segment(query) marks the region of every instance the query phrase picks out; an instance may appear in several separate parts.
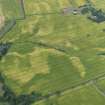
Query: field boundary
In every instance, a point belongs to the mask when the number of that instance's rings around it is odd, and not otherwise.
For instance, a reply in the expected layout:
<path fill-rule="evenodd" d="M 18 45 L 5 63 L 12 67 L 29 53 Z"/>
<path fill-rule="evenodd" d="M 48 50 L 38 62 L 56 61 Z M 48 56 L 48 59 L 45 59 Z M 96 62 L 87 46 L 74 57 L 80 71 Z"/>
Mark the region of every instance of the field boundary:
<path fill-rule="evenodd" d="M 105 92 L 101 89 L 100 85 L 99 87 L 96 80 L 94 81 L 93 81 L 92 85 L 93 83 L 93 85 L 96 89 L 98 93 L 105 97 Z"/>
<path fill-rule="evenodd" d="M 93 86 L 93 81 L 99 80 L 100 79 L 104 77 L 105 77 L 105 72 L 91 79 L 81 82 L 67 88 L 54 92 L 46 95 L 39 98 L 35 103 L 46 100 L 47 99 L 54 96 L 62 96 L 62 93 L 64 96 L 64 92 L 68 91 L 72 90 L 71 91 L 78 88 L 88 84 L 92 84 Z M 102 91 L 101 92 L 102 94 Z"/>
<path fill-rule="evenodd" d="M 14 26 L 16 24 L 16 20 L 15 19 L 11 20 L 7 21 L 7 22 L 4 27 L 0 30 L 0 39 L 2 39 L 6 33 L 10 31 Z"/>
<path fill-rule="evenodd" d="M 15 18 L 15 20 L 24 20 L 26 17 L 24 5 L 24 0 L 18 0 L 20 8 L 20 17 L 19 18 Z"/>
<path fill-rule="evenodd" d="M 24 0 L 19 0 L 20 8 L 21 8 L 20 13 L 21 11 L 20 15 L 21 13 L 22 18 L 19 19 L 25 19 L 26 16 L 25 11 L 24 4 Z"/>

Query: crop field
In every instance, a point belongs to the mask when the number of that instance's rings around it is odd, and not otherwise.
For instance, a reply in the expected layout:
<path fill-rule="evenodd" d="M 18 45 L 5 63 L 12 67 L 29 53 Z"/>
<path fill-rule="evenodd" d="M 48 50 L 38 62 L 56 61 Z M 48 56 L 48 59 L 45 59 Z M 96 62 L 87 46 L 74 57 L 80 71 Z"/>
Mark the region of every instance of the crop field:
<path fill-rule="evenodd" d="M 5 99 L 4 105 L 100 105 L 104 105 L 105 101 L 105 79 L 104 81 L 105 73 L 105 21 L 98 23 L 89 19 L 90 13 L 89 12 L 85 14 L 72 12 L 70 9 L 79 8 L 83 6 L 89 2 L 98 12 L 104 12 L 105 6 L 105 0 L 100 1 L 98 0 L 42 0 L 0 0 L 0 17 L 4 16 L 5 20 L 15 20 L 15 25 L 6 32 L 0 39 L 0 43 L 11 43 L 11 46 L 6 54 L 1 57 L 2 51 L 0 49 L 0 73 L 2 73 L 5 82 L 5 86 L 7 86 L 8 92 L 10 88 L 9 97 Z M 37 98 L 37 97 L 30 103 L 26 101 L 25 95 L 33 93 L 33 91 L 42 95 Z M 21 97 L 24 102 L 20 104 L 20 99 L 16 104 L 10 102 L 16 100 Z M 14 94 L 15 99 L 10 97 Z M 2 104 L 1 97 L 0 99 L 0 105 Z M 0 87 L 1 85 L 1 76 L 0 78 Z M 66 14 L 64 9 L 67 9 Z M 98 11 L 100 9 L 103 11 Z M 0 91 L 2 91 L 1 87 Z"/>

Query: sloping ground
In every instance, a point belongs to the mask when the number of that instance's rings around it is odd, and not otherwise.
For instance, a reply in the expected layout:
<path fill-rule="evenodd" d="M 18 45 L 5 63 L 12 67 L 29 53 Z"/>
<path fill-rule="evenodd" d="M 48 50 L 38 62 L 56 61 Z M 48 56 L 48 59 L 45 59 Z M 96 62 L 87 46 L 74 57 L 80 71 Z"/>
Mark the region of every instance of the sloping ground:
<path fill-rule="evenodd" d="M 24 19 L 16 20 L 16 24 L 0 41 L 1 42 L 11 42 L 12 44 L 11 48 L 10 48 L 8 53 L 4 56 L 0 62 L 0 70 L 5 77 L 5 82 L 8 87 L 17 95 L 28 94 L 34 91 L 40 93 L 48 98 L 43 97 L 42 101 L 34 104 L 36 105 L 53 105 L 51 104 L 58 105 L 83 105 L 101 105 L 105 102 L 105 98 L 103 94 L 96 88 L 98 88 L 94 81 L 105 76 L 105 60 L 104 56 L 105 50 L 105 31 L 104 33 L 105 27 L 105 21 L 99 24 L 94 22 L 87 19 L 86 15 L 75 15 L 71 14 L 65 15 L 61 13 L 62 8 L 65 8 L 71 6 L 79 6 L 84 5 L 85 1 L 79 1 L 57 0 L 56 1 L 52 0 L 27 0 L 24 1 L 25 9 L 26 14 Z M 20 10 L 14 7 L 16 9 L 6 9 L 11 12 L 2 12 L 7 13 L 8 17 L 14 18 L 16 15 L 16 19 L 18 18 L 18 11 Z M 99 1 L 93 1 L 94 5 Z M 6 2 L 4 3 L 4 2 L 6 0 L 2 1 L 3 6 Z M 10 8 L 12 6 L 8 6 L 6 7 Z M 84 84 L 90 84 L 85 86 Z M 78 86 L 80 87 L 78 90 Z"/>

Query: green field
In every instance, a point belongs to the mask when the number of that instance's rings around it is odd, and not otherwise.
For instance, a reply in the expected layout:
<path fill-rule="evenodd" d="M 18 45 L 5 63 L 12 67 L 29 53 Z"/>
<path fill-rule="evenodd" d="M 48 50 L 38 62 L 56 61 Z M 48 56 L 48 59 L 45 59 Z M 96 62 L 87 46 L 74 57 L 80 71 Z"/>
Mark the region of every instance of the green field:
<path fill-rule="evenodd" d="M 26 0 L 22 3 L 24 3 L 25 14 L 25 18 L 21 18 L 24 14 L 22 16 L 22 9 L 20 3 L 20 1 L 16 0 L 0 0 L 0 7 L 4 16 L 8 19 L 15 19 L 16 23 L 13 28 L 6 33 L 0 40 L 1 43 L 9 42 L 13 44 L 12 45 L 8 52 L 0 61 L 0 71 L 5 78 L 5 83 L 17 96 L 25 94 L 29 94 L 32 92 L 36 92 L 40 93 L 44 97 L 31 105 L 103 105 L 105 101 L 104 93 L 105 87 L 105 80 L 102 79 L 105 75 L 105 22 L 97 23 L 88 19 L 86 13 L 85 15 L 79 14 L 75 15 L 71 13 L 65 15 L 61 12 L 63 8 L 72 7 L 78 7 L 83 5 L 87 2 L 84 0 L 74 0 L 76 1 L 68 0 Z M 105 9 L 104 5 L 105 1 L 92 0 L 92 4 L 95 8 L 104 10 Z M 99 89 L 102 88 L 102 91 Z"/>
<path fill-rule="evenodd" d="M 101 96 L 94 87 L 94 85 L 93 87 L 90 83 L 90 85 L 86 85 L 86 86 L 79 87 L 76 89 L 64 92 L 61 96 L 54 96 L 48 99 L 40 101 L 32 105 L 49 105 L 53 104 L 58 105 L 72 105 L 70 104 L 75 105 L 100 105 L 104 103 L 105 97 Z M 91 91 L 93 92 L 90 92 Z"/>
<path fill-rule="evenodd" d="M 20 0 L 0 0 L 0 10 L 2 10 L 3 14 L 7 20 L 10 19 L 17 18 L 21 18 L 23 16 L 21 3 Z"/>

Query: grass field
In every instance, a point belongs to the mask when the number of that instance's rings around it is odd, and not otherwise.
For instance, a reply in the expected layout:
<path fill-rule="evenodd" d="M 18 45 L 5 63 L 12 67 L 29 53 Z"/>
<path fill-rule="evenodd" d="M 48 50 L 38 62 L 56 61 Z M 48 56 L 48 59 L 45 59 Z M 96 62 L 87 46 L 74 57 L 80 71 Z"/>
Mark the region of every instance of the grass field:
<path fill-rule="evenodd" d="M 1 41 L 10 41 L 14 43 L 9 52 L 4 58 L 1 63 L 2 63 L 1 69 L 6 76 L 11 79 L 12 79 L 22 86 L 26 85 L 26 86 L 29 91 L 31 91 L 34 89 L 43 92 L 47 94 L 47 93 L 68 87 L 69 87 L 76 83 L 90 79 L 96 76 L 104 73 L 105 66 L 104 68 L 104 66 L 105 60 L 103 59 L 99 56 L 96 54 L 99 52 L 98 48 L 103 48 L 104 40 L 104 32 L 100 31 L 104 28 L 104 23 L 100 24 L 100 28 L 98 23 L 92 23 L 91 21 L 87 20 L 85 16 L 76 16 L 72 15 L 68 16 L 64 16 L 57 14 L 59 15 L 43 16 L 35 16 L 37 17 L 32 16 L 21 22 L 18 22 L 16 25 Z M 43 46 L 38 45 L 38 42 L 43 42 L 46 46 L 49 42 L 49 47 Z M 66 51 L 64 52 L 60 51 L 55 48 L 55 46 L 59 48 L 59 49 L 63 49 Z M 88 29 L 84 27 L 83 29 L 83 25 L 90 26 Z M 85 71 L 85 75 L 81 74 L 81 70 L 84 74 Z M 90 34 L 89 38 L 86 34 Z M 77 58 L 77 60 L 73 59 L 71 58 Z M 63 79 L 66 75 L 67 78 Z M 95 33 L 93 30 L 95 27 Z M 71 28 L 71 25 L 68 24 L 73 24 Z M 81 21 L 78 21 L 78 17 L 79 19 Z M 37 75 L 42 75 L 38 77 Z M 35 88 L 34 85 L 34 81 L 35 83 Z M 62 19 L 58 19 L 62 17 Z M 3 65 L 7 65 L 6 67 Z M 45 74 L 43 74 L 44 72 L 45 70 Z M 41 85 L 46 84 L 43 86 Z M 34 22 L 32 21 L 35 20 Z M 48 26 L 50 25 L 51 27 Z M 16 78 L 13 77 L 18 77 Z M 53 85 L 55 86 L 54 88 Z"/>
<path fill-rule="evenodd" d="M 70 4 L 68 0 L 63 1 L 65 0 L 49 0 L 51 1 L 47 0 L 42 0 L 44 1 L 38 0 L 28 0 L 26 1 L 25 2 L 25 6 L 26 14 L 30 15 L 28 14 L 33 14 L 48 13 L 56 13 L 61 11 L 59 10 L 63 7 L 69 6 Z"/>
<path fill-rule="evenodd" d="M 105 58 L 104 54 L 100 55 L 101 53 L 105 53 L 105 31 L 103 31 L 105 28 L 105 21 L 99 24 L 88 19 L 87 20 L 87 15 L 83 15 L 79 14 L 77 15 L 69 14 L 65 15 L 61 13 L 63 8 L 72 7 L 78 7 L 84 5 L 86 1 L 84 0 L 74 0 L 76 1 L 68 0 L 25 0 L 24 2 L 25 14 L 25 19 L 16 20 L 16 24 L 9 32 L 5 34 L 5 36 L 0 39 L 0 42 L 11 42 L 12 45 L 7 54 L 0 61 L 0 70 L 3 74 L 5 78 L 5 82 L 7 86 L 11 89 L 18 95 L 29 93 L 35 91 L 40 93 L 44 96 L 51 94 L 53 94 L 48 98 L 33 104 L 34 105 L 94 105 L 102 105 L 105 101 L 105 97 L 97 90 L 97 86 L 94 82 L 94 80 L 99 78 L 104 77 L 105 71 Z M 20 7 L 19 2 L 11 0 L 11 4 L 9 0 L 0 0 L 2 6 L 2 11 L 5 17 L 9 19 L 16 18 L 16 19 L 21 16 Z M 96 8 L 101 8 L 104 12 L 104 0 L 100 2 L 99 0 L 92 0 L 93 4 Z M 105 81 L 100 79 L 96 81 L 98 85 L 104 89 L 105 87 L 104 85 Z M 60 96 L 55 94 L 61 92 Z M 86 86 L 83 84 L 88 84 Z M 11 6 L 14 5 L 14 7 Z"/>
<path fill-rule="evenodd" d="M 4 15 L 7 20 L 10 19 L 17 18 L 21 18 L 23 14 L 22 11 L 21 3 L 20 0 L 0 0 L 0 11 L 1 9 Z"/>
<path fill-rule="evenodd" d="M 76 89 L 68 91 L 59 96 L 54 96 L 46 100 L 40 101 L 38 103 L 32 104 L 35 105 L 49 105 L 53 104 L 58 105 L 72 105 L 70 104 L 77 105 L 100 105 L 104 103 L 105 97 L 101 96 L 94 87 L 94 86 L 90 84 L 91 85 L 87 85 L 85 86 L 79 87 Z M 93 92 L 90 92 L 91 91 Z"/>

